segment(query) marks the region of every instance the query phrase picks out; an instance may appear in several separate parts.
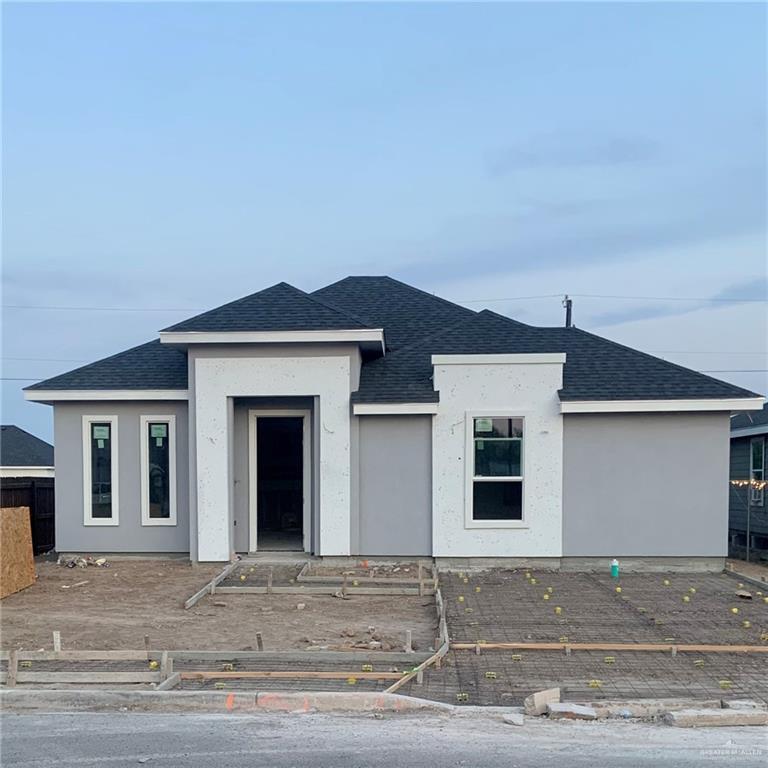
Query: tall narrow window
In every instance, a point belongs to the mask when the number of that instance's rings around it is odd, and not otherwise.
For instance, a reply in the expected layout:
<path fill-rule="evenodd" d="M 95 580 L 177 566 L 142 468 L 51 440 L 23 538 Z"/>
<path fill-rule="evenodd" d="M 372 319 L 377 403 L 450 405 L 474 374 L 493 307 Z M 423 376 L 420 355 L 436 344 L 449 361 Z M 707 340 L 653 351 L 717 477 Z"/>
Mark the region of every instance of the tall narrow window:
<path fill-rule="evenodd" d="M 175 434 L 175 416 L 142 416 L 140 420 L 141 439 L 142 525 L 176 525 Z"/>
<path fill-rule="evenodd" d="M 765 484 L 765 438 L 761 437 L 751 439 L 750 484 L 750 503 L 757 506 L 764 506 Z"/>
<path fill-rule="evenodd" d="M 117 416 L 83 416 L 83 461 L 84 525 L 118 525 L 118 467 Z"/>
<path fill-rule="evenodd" d="M 523 520 L 523 422 L 522 418 L 474 417 L 471 421 L 472 432 L 471 443 L 471 521 L 476 522 L 499 522 L 519 521 Z"/>

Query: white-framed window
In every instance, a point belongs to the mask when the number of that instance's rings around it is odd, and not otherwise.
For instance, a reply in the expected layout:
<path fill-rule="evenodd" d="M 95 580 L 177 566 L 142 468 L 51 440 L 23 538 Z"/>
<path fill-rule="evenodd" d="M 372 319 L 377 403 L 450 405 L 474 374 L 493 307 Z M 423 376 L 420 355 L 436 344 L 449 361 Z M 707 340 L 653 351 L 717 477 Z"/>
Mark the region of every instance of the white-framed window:
<path fill-rule="evenodd" d="M 765 437 L 754 437 L 750 443 L 750 504 L 758 506 L 763 506 L 765 493 Z"/>
<path fill-rule="evenodd" d="M 118 417 L 114 415 L 83 415 L 82 420 L 83 458 L 84 526 L 115 526 L 119 525 Z"/>
<path fill-rule="evenodd" d="M 466 528 L 483 528 L 524 527 L 524 417 L 515 415 L 467 413 L 467 478 L 465 504 L 466 510 Z"/>
<path fill-rule="evenodd" d="M 176 497 L 176 423 L 174 415 L 141 415 L 140 420 L 140 431 L 141 513 L 143 526 L 175 526 L 177 522 Z"/>

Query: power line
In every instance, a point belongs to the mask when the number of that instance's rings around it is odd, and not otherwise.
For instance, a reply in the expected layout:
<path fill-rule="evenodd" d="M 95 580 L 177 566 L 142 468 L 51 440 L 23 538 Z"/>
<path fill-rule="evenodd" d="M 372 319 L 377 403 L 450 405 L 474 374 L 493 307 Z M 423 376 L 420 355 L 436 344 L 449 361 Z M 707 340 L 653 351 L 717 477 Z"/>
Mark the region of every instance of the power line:
<path fill-rule="evenodd" d="M 197 308 L 170 308 L 166 307 L 162 308 L 140 307 L 102 307 L 68 306 L 36 305 L 15 305 L 7 304 L 2 307 L 8 309 L 37 310 L 80 311 L 105 311 L 128 312 L 201 312 L 206 310 Z"/>
<path fill-rule="evenodd" d="M 731 373 L 735 372 L 742 373 L 761 373 L 768 372 L 768 369 L 713 369 L 709 370 L 703 370 L 699 372 L 706 373 Z"/>
<path fill-rule="evenodd" d="M 569 293 L 568 296 L 579 298 L 606 299 L 629 300 L 660 301 L 703 302 L 748 303 L 768 303 L 768 299 L 750 299 L 731 297 L 680 297 L 658 296 L 623 295 L 588 294 L 575 293 Z M 517 301 L 554 298 L 560 298 L 565 294 L 560 294 L 493 298 L 458 300 L 458 303 L 489 303 L 507 301 Z"/>
<path fill-rule="evenodd" d="M 570 293 L 570 297 L 597 299 L 628 300 L 658 301 L 696 302 L 749 303 L 768 303 L 768 299 L 753 299 L 730 297 L 683 297 L 597 294 Z M 134 307 L 105 307 L 42 305 L 25 305 L 5 304 L 4 309 L 68 311 L 160 312 L 203 312 L 206 308 Z M 462 304 L 477 303 L 489 303 L 509 301 L 519 301 L 560 298 L 565 294 L 562 293 L 509 297 L 469 299 L 455 301 Z"/>
<path fill-rule="evenodd" d="M 15 361 L 51 362 L 87 362 L 86 360 L 80 359 L 56 358 L 46 358 L 24 357 L 2 357 L 2 360 Z"/>

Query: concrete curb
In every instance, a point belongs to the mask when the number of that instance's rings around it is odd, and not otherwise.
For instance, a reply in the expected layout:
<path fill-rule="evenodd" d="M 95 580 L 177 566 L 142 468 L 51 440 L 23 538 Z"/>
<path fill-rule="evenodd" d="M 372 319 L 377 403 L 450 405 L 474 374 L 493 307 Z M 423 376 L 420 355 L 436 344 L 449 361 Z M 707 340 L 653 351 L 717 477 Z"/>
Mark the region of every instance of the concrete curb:
<path fill-rule="evenodd" d="M 0 694 L 0 707 L 3 711 L 16 713 L 38 711 L 54 712 L 69 711 L 105 712 L 112 711 L 156 712 L 209 712 L 213 713 L 232 712 L 277 712 L 306 713 L 313 712 L 366 713 L 377 712 L 406 713 L 427 712 L 451 715 L 456 708 L 451 705 L 397 694 L 352 692 L 212 692 L 178 691 L 4 690 Z"/>

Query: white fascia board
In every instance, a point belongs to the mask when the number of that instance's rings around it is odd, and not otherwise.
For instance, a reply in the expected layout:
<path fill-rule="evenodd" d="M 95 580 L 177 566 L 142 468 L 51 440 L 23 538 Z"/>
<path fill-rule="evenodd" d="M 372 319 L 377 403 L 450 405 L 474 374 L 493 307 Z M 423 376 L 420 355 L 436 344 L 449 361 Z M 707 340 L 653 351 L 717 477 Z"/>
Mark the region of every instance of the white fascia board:
<path fill-rule="evenodd" d="M 357 416 L 366 415 L 416 415 L 425 414 L 429 415 L 436 414 L 438 409 L 438 403 L 434 402 L 426 403 L 358 403 L 353 405 L 353 414 Z"/>
<path fill-rule="evenodd" d="M 731 430 L 730 434 L 732 438 L 755 436 L 764 434 L 768 434 L 768 424 L 764 424 L 760 425 L 756 425 L 751 427 L 746 427 L 734 429 Z"/>
<path fill-rule="evenodd" d="M 762 409 L 765 398 L 745 398 L 743 399 L 710 399 L 668 400 L 628 400 L 584 401 L 562 401 L 560 407 L 561 413 L 619 413 L 642 412 L 673 412 L 696 411 L 730 411 L 757 410 Z"/>
<path fill-rule="evenodd" d="M 28 401 L 46 403 L 61 401 L 130 401 L 161 400 L 170 401 L 188 400 L 188 390 L 171 390 L 159 389 L 157 390 L 30 390 L 24 391 L 24 398 Z"/>
<path fill-rule="evenodd" d="M 376 342 L 384 345 L 384 331 L 380 328 L 374 329 L 305 330 L 287 331 L 243 331 L 221 332 L 160 332 L 160 342 L 170 344 L 210 344 L 251 343 L 323 343 L 346 342 Z"/>
<path fill-rule="evenodd" d="M 29 477 L 36 478 L 55 477 L 54 467 L 36 466 L 10 466 L 8 467 L 0 467 L 0 477 L 7 478 L 24 478 Z"/>
<path fill-rule="evenodd" d="M 432 355 L 432 365 L 483 365 L 506 364 L 564 364 L 566 360 L 566 353 L 527 353 L 523 354 L 489 354 L 467 355 Z"/>

